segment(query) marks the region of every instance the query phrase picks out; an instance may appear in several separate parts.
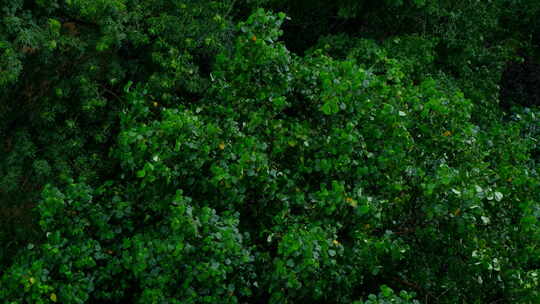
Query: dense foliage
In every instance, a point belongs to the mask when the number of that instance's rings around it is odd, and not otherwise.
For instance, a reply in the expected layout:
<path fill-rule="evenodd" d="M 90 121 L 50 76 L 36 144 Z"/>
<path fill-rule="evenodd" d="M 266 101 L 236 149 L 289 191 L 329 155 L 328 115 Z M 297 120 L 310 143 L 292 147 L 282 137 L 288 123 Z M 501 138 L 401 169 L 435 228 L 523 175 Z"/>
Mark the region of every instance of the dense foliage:
<path fill-rule="evenodd" d="M 0 299 L 6 303 L 540 303 L 540 153 L 539 64 L 540 2 L 517 0 L 476 1 L 414 0 L 357 1 L 207 0 L 5 0 L 0 21 L 0 147 L 3 156 L 0 160 Z"/>

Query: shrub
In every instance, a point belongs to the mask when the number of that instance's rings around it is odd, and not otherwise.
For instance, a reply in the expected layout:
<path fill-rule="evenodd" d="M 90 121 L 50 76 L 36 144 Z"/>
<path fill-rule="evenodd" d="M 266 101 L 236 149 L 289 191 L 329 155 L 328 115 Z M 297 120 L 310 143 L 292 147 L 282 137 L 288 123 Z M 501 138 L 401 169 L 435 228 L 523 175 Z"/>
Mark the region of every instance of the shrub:
<path fill-rule="evenodd" d="M 101 28 L 96 32 L 86 29 L 94 44 L 89 56 L 106 62 L 97 66 L 104 71 L 91 77 L 76 69 L 80 92 L 61 95 L 73 89 L 73 79 L 59 77 L 59 102 L 48 95 L 35 112 L 41 115 L 36 125 L 21 124 L 17 145 L 3 164 L 6 171 L 13 171 L 11 192 L 17 191 L 17 177 L 32 171 L 37 184 L 46 183 L 38 205 L 39 239 L 24 245 L 10 261 L 0 277 L 0 297 L 8 303 L 255 303 L 419 303 L 414 298 L 440 303 L 488 303 L 496 301 L 534 303 L 539 300 L 538 262 L 540 180 L 538 176 L 538 109 L 524 109 L 509 119 L 491 119 L 498 114 L 468 97 L 490 95 L 490 89 L 460 90 L 465 81 L 437 67 L 436 40 L 416 35 L 406 35 L 380 43 L 372 39 L 350 39 L 344 35 L 325 38 L 303 56 L 291 52 L 280 39 L 286 16 L 259 9 L 232 28 L 226 16 L 234 3 L 197 1 L 191 5 L 181 2 L 111 2 L 65 2 L 78 17 Z M 113 86 L 99 89 L 117 63 L 119 76 Z M 120 58 L 120 53 L 135 50 L 133 63 Z M 53 2 L 36 10 L 44 15 L 56 7 Z M 44 145 L 49 151 L 43 159 L 32 158 Z M 58 138 L 77 143 L 73 153 Z M 43 50 L 43 63 L 56 58 Z M 207 56 L 214 58 L 210 65 L 199 64 Z M 57 32 L 58 23 L 53 20 L 46 25 Z M 52 131 L 58 121 L 65 121 L 60 129 Z M 191 34 L 202 35 L 194 42 Z M 341 51 L 332 57 L 333 47 Z M 9 111 L 17 112 L 13 101 Z"/>

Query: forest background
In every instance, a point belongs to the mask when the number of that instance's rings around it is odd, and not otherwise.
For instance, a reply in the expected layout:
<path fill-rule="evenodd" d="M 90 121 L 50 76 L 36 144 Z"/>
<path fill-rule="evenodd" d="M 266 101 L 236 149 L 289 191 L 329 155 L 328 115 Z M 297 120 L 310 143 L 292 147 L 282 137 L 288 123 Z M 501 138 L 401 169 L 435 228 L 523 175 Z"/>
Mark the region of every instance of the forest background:
<path fill-rule="evenodd" d="M 4 303 L 532 303 L 540 303 L 540 0 L 297 0 L 1 0 L 0 9 L 0 299 Z"/>

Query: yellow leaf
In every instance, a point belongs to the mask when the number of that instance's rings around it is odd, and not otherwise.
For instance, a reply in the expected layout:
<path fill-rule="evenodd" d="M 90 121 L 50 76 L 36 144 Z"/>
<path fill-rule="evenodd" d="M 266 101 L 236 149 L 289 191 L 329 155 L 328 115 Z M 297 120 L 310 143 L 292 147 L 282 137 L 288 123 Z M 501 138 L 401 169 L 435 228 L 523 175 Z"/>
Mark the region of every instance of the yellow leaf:
<path fill-rule="evenodd" d="M 219 147 L 222 151 L 223 150 L 225 149 L 225 145 L 222 141 L 219 145 Z"/>
<path fill-rule="evenodd" d="M 57 297 L 55 293 L 52 293 L 50 296 L 51 301 L 56 302 L 57 302 Z"/>
<path fill-rule="evenodd" d="M 351 198 L 352 197 L 347 197 L 345 200 L 347 203 L 353 207 L 357 207 L 357 201 Z"/>
<path fill-rule="evenodd" d="M 340 244 L 339 241 L 335 240 L 333 240 L 333 244 L 337 246 L 338 245 Z"/>
<path fill-rule="evenodd" d="M 153 104 L 154 107 L 157 107 L 158 105 L 158 103 L 154 101 Z"/>
<path fill-rule="evenodd" d="M 35 278 L 31 277 L 32 278 L 29 278 L 30 283 L 33 284 L 35 283 Z"/>
<path fill-rule="evenodd" d="M 447 137 L 452 135 L 452 132 L 450 131 L 445 131 L 443 134 L 443 136 Z"/>

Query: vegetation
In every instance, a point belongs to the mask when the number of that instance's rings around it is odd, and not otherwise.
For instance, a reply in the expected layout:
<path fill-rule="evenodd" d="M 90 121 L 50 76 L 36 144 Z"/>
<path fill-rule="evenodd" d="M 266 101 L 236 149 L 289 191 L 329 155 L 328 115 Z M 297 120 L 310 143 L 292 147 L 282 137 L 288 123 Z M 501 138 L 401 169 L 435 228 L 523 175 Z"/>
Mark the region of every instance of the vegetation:
<path fill-rule="evenodd" d="M 6 0 L 0 21 L 0 135 L 0 298 L 6 303 L 459 303 L 540 303 L 540 73 L 540 2 L 533 0 L 387 0 L 381 1 L 189 0 Z"/>

